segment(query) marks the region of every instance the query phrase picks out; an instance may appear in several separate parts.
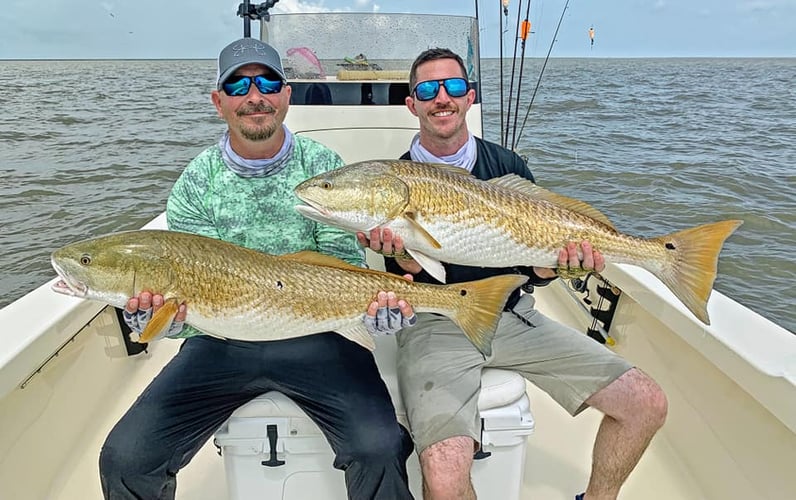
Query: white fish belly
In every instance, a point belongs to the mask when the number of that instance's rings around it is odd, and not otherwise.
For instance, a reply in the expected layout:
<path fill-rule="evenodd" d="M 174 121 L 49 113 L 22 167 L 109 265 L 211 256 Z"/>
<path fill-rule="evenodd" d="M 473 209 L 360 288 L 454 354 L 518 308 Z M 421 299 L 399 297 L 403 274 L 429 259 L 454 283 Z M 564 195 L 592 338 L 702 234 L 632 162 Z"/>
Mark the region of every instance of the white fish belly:
<path fill-rule="evenodd" d="M 440 244 L 441 248 L 434 248 L 427 238 L 406 221 L 397 220 L 390 223 L 389 227 L 402 238 L 406 247 L 416 250 L 443 262 L 482 267 L 508 267 L 518 265 L 528 266 L 557 267 L 558 250 L 543 249 L 516 242 L 500 228 L 487 226 L 464 227 L 460 224 L 456 224 L 443 221 L 432 222 L 428 221 L 418 221 Z"/>
<path fill-rule="evenodd" d="M 236 340 L 255 341 L 268 341 L 294 338 L 322 332 L 340 330 L 362 321 L 361 315 L 346 318 L 324 319 L 320 320 L 304 317 L 297 317 L 291 314 L 283 314 L 263 313 L 255 311 L 235 314 L 223 314 L 212 317 L 207 317 L 191 311 L 190 306 L 186 322 L 204 332 L 212 335 Z"/>

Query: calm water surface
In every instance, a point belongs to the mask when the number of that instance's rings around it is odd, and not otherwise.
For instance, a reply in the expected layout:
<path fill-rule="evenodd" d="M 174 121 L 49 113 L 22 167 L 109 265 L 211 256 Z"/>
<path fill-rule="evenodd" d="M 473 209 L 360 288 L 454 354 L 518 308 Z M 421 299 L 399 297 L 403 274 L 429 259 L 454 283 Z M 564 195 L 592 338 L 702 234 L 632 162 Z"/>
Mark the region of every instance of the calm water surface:
<path fill-rule="evenodd" d="M 792 286 L 796 277 L 796 104 L 796 59 L 551 59 L 516 151 L 527 157 L 539 183 L 561 193 L 587 201 L 608 215 L 621 231 L 644 236 L 656 236 L 695 225 L 733 217 L 746 223 L 726 242 L 715 288 L 791 330 L 796 330 L 796 294 Z M 219 137 L 225 126 L 216 116 L 209 97 L 215 75 L 214 61 L 0 61 L 0 307 L 7 304 L 55 276 L 49 264 L 49 252 L 65 243 L 118 230 L 138 228 L 163 210 L 169 189 L 187 162 Z M 489 59 L 482 65 L 486 139 L 500 140 L 498 61 Z M 519 117 L 521 124 L 542 62 L 533 59 L 526 65 Z"/>

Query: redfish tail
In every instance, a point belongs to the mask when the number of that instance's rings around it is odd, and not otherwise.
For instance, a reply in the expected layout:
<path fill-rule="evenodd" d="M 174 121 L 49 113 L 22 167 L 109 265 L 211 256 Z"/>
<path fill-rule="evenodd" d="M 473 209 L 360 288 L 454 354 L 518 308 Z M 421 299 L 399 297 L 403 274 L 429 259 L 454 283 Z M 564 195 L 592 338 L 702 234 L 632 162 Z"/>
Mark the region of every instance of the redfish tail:
<path fill-rule="evenodd" d="M 718 257 L 725 241 L 743 222 L 739 220 L 727 220 L 687 229 L 654 239 L 663 243 L 668 250 L 675 253 L 675 257 L 667 260 L 667 265 L 662 271 L 656 274 L 698 319 L 709 326 L 710 322 L 707 309 L 707 304 L 717 273 Z"/>
<path fill-rule="evenodd" d="M 460 295 L 469 297 L 469 300 L 461 301 L 459 306 L 450 318 L 462 329 L 465 335 L 484 356 L 490 356 L 492 351 L 492 342 L 504 307 L 511 293 L 526 282 L 528 277 L 520 275 L 501 275 L 475 281 L 446 285 L 451 288 L 456 289 Z"/>

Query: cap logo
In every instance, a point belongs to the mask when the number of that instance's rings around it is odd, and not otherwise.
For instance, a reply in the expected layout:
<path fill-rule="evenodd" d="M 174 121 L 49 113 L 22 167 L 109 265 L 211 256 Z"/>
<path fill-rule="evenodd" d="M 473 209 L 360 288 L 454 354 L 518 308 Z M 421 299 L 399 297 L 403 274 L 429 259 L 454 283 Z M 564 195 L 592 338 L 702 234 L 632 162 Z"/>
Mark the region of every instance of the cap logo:
<path fill-rule="evenodd" d="M 237 57 L 241 57 L 248 49 L 254 50 L 257 54 L 262 55 L 268 55 L 267 49 L 264 45 L 255 43 L 248 44 L 244 43 L 232 46 L 233 56 Z"/>

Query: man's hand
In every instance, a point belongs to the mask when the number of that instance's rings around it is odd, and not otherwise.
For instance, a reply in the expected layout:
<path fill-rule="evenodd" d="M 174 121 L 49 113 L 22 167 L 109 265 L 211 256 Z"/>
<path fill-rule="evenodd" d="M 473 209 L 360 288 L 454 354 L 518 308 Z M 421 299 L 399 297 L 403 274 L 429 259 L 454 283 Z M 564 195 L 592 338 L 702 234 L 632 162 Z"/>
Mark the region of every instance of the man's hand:
<path fill-rule="evenodd" d="M 538 277 L 545 279 L 553 278 L 559 276 L 565 279 L 569 279 L 583 276 L 591 272 L 602 272 L 605 267 L 605 260 L 602 254 L 598 251 L 593 249 L 590 243 L 586 239 L 579 244 L 571 242 L 564 248 L 559 251 L 558 264 L 558 268 L 554 269 L 550 268 L 546 268 L 534 267 L 534 271 Z M 582 258 L 579 256 L 578 247 L 580 247 Z"/>
<path fill-rule="evenodd" d="M 398 235 L 394 235 L 390 229 L 377 227 L 370 231 L 369 236 L 362 232 L 357 232 L 356 234 L 359 245 L 364 248 L 369 248 L 373 251 L 388 257 L 394 257 L 399 266 L 408 273 L 417 274 L 423 269 L 405 250 L 402 239 Z"/>
<path fill-rule="evenodd" d="M 410 327 L 416 324 L 417 318 L 411 305 L 407 302 L 403 300 L 399 300 L 394 292 L 389 292 L 379 291 L 376 300 L 371 302 L 364 317 L 364 322 L 368 332 L 372 335 L 392 335 L 404 327 Z M 411 274 L 406 274 L 405 279 L 412 280 Z"/>
<path fill-rule="evenodd" d="M 153 294 L 144 290 L 137 296 L 129 299 L 123 311 L 123 317 L 126 324 L 135 332 L 140 335 L 146 327 L 153 314 L 159 310 L 164 304 L 164 297 L 160 294 Z M 187 306 L 184 304 L 180 304 L 178 311 L 166 335 L 174 335 L 181 332 L 187 315 Z"/>

